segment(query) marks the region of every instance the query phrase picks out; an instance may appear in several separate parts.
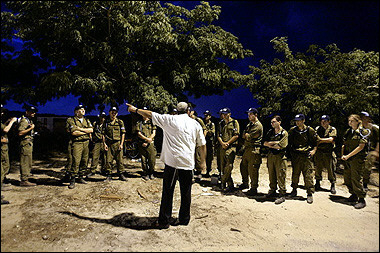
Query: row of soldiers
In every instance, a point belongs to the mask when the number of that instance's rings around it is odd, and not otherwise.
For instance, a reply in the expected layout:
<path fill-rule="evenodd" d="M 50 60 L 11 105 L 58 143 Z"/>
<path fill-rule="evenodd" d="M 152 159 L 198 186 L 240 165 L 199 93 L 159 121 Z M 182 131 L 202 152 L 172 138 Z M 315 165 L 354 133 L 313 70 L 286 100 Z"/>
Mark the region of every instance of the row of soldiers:
<path fill-rule="evenodd" d="M 302 172 L 307 194 L 307 203 L 313 203 L 313 193 L 321 189 L 322 171 L 326 169 L 331 186 L 330 190 L 332 194 L 336 194 L 335 182 L 336 183 L 335 169 L 337 158 L 334 151 L 337 134 L 336 128 L 330 125 L 330 117 L 324 114 L 320 119 L 320 126 L 313 128 L 305 124 L 305 115 L 297 114 L 294 119 L 296 125 L 290 128 L 289 132 L 282 128 L 280 115 L 276 115 L 271 118 L 271 129 L 264 135 L 263 127 L 258 118 L 258 110 L 250 107 L 247 111 L 249 122 L 241 136 L 244 140 L 242 159 L 240 165 L 240 171 L 243 183 L 237 187 L 242 190 L 250 188 L 245 194 L 253 196 L 258 194 L 259 170 L 262 160 L 261 150 L 264 146 L 269 149 L 267 160 L 267 166 L 270 179 L 268 197 L 277 196 L 277 186 L 280 192 L 274 204 L 280 204 L 285 201 L 286 187 L 285 181 L 286 175 L 286 160 L 290 159 L 292 167 L 291 185 L 292 189 L 290 196 L 296 198 L 300 176 Z M 349 128 L 343 136 L 343 144 L 341 152 L 341 159 L 345 164 L 344 177 L 344 182 L 351 194 L 347 201 L 354 203 L 356 209 L 364 208 L 366 204 L 364 200 L 368 186 L 371 170 L 379 153 L 379 127 L 372 123 L 370 115 L 366 112 L 361 112 L 360 115 L 353 114 L 348 117 Z M 219 111 L 221 119 L 217 125 L 216 130 L 217 141 L 216 142 L 217 166 L 220 173 L 222 192 L 232 192 L 236 190 L 231 174 L 237 151 L 237 142 L 240 135 L 240 129 L 239 122 L 231 117 L 231 109 L 224 108 Z M 210 113 L 206 110 L 204 124 L 200 122 L 204 128 L 208 147 L 207 175 L 211 169 L 212 141 L 210 137 L 215 134 L 215 126 L 210 120 Z M 315 166 L 315 185 L 312 171 Z"/>

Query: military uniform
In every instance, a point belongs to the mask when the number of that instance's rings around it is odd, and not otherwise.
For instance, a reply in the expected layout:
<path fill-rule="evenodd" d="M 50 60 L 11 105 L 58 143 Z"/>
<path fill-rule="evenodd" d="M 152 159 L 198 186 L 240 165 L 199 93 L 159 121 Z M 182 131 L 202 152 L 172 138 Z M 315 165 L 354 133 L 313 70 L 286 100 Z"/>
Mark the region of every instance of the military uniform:
<path fill-rule="evenodd" d="M 69 122 L 73 120 L 72 119 L 70 116 L 66 121 L 66 125 L 65 126 L 66 130 L 69 135 L 69 139 L 67 149 L 67 163 L 65 167 L 66 171 L 66 173 L 67 175 L 70 170 L 71 172 L 72 162 L 73 164 L 72 151 L 72 140 L 71 135 Z"/>
<path fill-rule="evenodd" d="M 145 175 L 146 176 L 153 177 L 154 170 L 156 162 L 156 158 L 157 152 L 153 141 L 150 143 L 146 143 L 143 139 L 139 138 L 138 139 L 138 149 L 141 156 L 141 159 L 142 169 Z M 136 134 L 139 132 L 144 136 L 149 138 L 157 128 L 157 127 L 153 124 L 151 119 L 150 119 L 146 121 L 142 120 L 137 122 L 134 127 L 134 131 Z M 145 148 L 143 145 L 145 142 L 147 145 Z"/>
<path fill-rule="evenodd" d="M 6 126 L 5 124 L 1 123 L 1 139 L 4 141 L 1 141 L 1 188 L 6 175 L 9 171 L 10 167 L 9 155 L 8 150 L 8 137 L 4 130 Z"/>
<path fill-rule="evenodd" d="M 328 175 L 328 179 L 333 185 L 336 181 L 336 176 L 334 170 L 334 159 L 333 150 L 335 147 L 335 143 L 319 143 L 316 152 L 314 159 L 316 167 L 315 170 L 315 178 L 317 182 L 322 180 L 322 172 L 324 168 L 327 169 Z M 331 137 L 335 139 L 337 136 L 337 131 L 335 127 L 329 125 L 327 129 L 320 126 L 317 127 L 316 130 L 317 135 L 321 138 L 329 138 Z"/>
<path fill-rule="evenodd" d="M 223 187 L 226 182 L 229 188 L 234 188 L 234 184 L 231 175 L 236 154 L 236 144 L 230 144 L 226 150 L 222 147 L 219 148 L 220 160 L 220 164 L 222 173 L 221 182 Z M 238 121 L 232 118 L 231 117 L 227 124 L 223 119 L 218 127 L 220 127 L 219 132 L 219 137 L 225 142 L 229 141 L 232 137 L 240 134 L 240 129 Z"/>
<path fill-rule="evenodd" d="M 371 151 L 374 151 L 378 142 L 379 142 L 379 126 L 373 123 L 371 129 L 368 129 L 371 131 L 368 140 L 368 154 L 365 160 L 365 165 L 363 175 L 363 184 L 366 185 L 369 183 L 371 171 L 373 169 L 371 168 L 375 166 L 376 157 L 372 155 Z"/>
<path fill-rule="evenodd" d="M 264 140 L 269 142 L 272 141 L 279 141 L 278 146 L 282 147 L 278 151 L 277 149 L 269 148 L 269 151 L 267 159 L 267 166 L 268 168 L 270 193 L 274 193 L 277 189 L 278 184 L 280 197 L 284 197 L 286 193 L 286 183 L 285 185 L 286 173 L 286 148 L 288 144 L 288 133 L 284 128 L 278 133 L 275 132 L 275 129 L 271 128 L 268 132 L 264 138 Z"/>
<path fill-rule="evenodd" d="M 315 131 L 312 127 L 305 125 L 305 129 L 301 130 L 296 126 L 292 127 L 289 131 L 289 148 L 291 156 L 291 161 L 293 170 L 292 173 L 292 186 L 294 191 L 298 188 L 299 178 L 302 171 L 304 179 L 305 187 L 308 195 L 313 194 L 315 190 L 313 182 L 313 166 L 312 159 L 309 155 L 309 153 L 317 144 L 317 135 Z"/>
<path fill-rule="evenodd" d="M 27 181 L 31 174 L 32 164 L 33 142 L 35 130 L 33 129 L 24 135 L 20 136 L 20 163 L 21 181 Z M 22 116 L 19 122 L 18 127 L 18 132 L 23 131 L 29 128 L 33 123 L 28 117 L 24 116 Z"/>
<path fill-rule="evenodd" d="M 363 187 L 362 181 L 364 166 L 364 162 L 367 155 L 367 150 L 369 130 L 364 128 L 360 127 L 356 130 L 354 130 L 351 128 L 346 131 L 343 138 L 343 144 L 344 146 L 343 155 L 347 155 L 353 151 L 357 147 L 362 143 L 363 143 L 367 146 L 360 151 L 360 152 L 345 161 L 344 179 L 344 183 L 348 188 L 349 192 L 353 195 L 355 195 L 360 198 L 365 198 L 366 194 Z"/>
<path fill-rule="evenodd" d="M 91 174 L 95 174 L 97 170 L 97 168 L 99 164 L 99 162 L 100 158 L 102 162 L 101 167 L 101 171 L 105 170 L 104 169 L 105 161 L 105 152 L 103 142 L 103 138 L 102 131 L 103 125 L 100 120 L 93 122 L 93 124 L 94 130 L 92 136 L 92 141 L 94 145 L 93 147 L 92 154 L 92 159 L 90 172 Z"/>
<path fill-rule="evenodd" d="M 105 142 L 108 147 L 108 151 L 106 151 L 106 160 L 105 173 L 109 176 L 112 172 L 112 163 L 115 158 L 118 173 L 121 174 L 125 171 L 124 167 L 122 163 L 123 155 L 123 149 L 119 150 L 120 144 L 121 146 L 122 137 L 126 132 L 123 120 L 117 118 L 112 122 L 109 116 L 103 124 L 103 129 L 102 133 L 105 139 Z"/>
<path fill-rule="evenodd" d="M 77 177 L 82 178 L 87 174 L 87 170 L 89 155 L 89 149 L 90 133 L 85 134 L 78 136 L 72 135 L 79 128 L 93 128 L 92 124 L 88 119 L 84 117 L 81 119 L 76 116 L 67 119 L 67 124 L 68 124 L 71 135 L 72 149 L 71 148 L 72 156 L 72 165 L 68 172 L 72 179 Z"/>
<path fill-rule="evenodd" d="M 197 173 L 200 173 L 202 169 L 201 169 L 200 165 L 201 161 L 200 156 L 200 147 L 196 147 L 195 156 L 195 171 L 196 169 Z M 201 126 L 204 134 L 206 127 L 202 119 L 196 116 L 194 116 L 194 120 L 196 120 Z"/>
<path fill-rule="evenodd" d="M 207 148 L 206 160 L 207 174 L 209 175 L 212 170 L 212 164 L 214 152 L 214 146 L 215 128 L 215 124 L 210 120 L 208 123 L 204 122 L 206 129 L 207 133 L 205 137 L 206 139 L 206 150 Z"/>
<path fill-rule="evenodd" d="M 259 169 L 262 162 L 262 158 L 260 152 L 262 142 L 263 132 L 263 127 L 260 121 L 257 119 L 254 123 L 250 121 L 247 126 L 243 134 L 249 134 L 248 138 L 245 139 L 244 146 L 244 151 L 240 165 L 240 170 L 242 177 L 242 185 L 248 185 L 249 177 L 251 181 L 251 191 L 257 191 L 258 186 L 259 174 Z"/>

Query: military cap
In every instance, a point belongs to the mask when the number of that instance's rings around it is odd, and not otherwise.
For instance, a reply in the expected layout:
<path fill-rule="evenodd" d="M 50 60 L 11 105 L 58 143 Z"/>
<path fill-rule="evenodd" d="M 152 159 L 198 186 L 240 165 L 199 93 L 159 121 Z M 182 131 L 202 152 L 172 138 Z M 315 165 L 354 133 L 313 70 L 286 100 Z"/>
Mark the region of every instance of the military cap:
<path fill-rule="evenodd" d="M 111 107 L 109 111 L 114 111 L 118 112 L 118 110 L 119 110 L 117 106 L 112 106 L 114 107 Z"/>
<path fill-rule="evenodd" d="M 330 119 L 329 115 L 322 115 L 320 120 L 325 120 L 329 121 Z"/>
<path fill-rule="evenodd" d="M 38 112 L 38 109 L 34 106 L 28 105 L 30 106 L 26 106 L 26 111 L 37 112 Z"/>
<path fill-rule="evenodd" d="M 258 110 L 255 108 L 249 108 L 247 112 L 246 110 L 246 113 L 251 113 L 258 114 Z"/>
<path fill-rule="evenodd" d="M 225 114 L 231 113 L 231 110 L 230 109 L 226 107 L 226 108 L 221 109 L 220 112 L 220 113 Z"/>
<path fill-rule="evenodd" d="M 84 105 L 80 104 L 81 105 L 76 106 L 74 110 L 76 111 L 77 110 L 84 108 L 85 109 Z"/>
<path fill-rule="evenodd" d="M 301 120 L 305 120 L 305 115 L 303 114 L 297 114 L 294 119 L 296 121 Z"/>
<path fill-rule="evenodd" d="M 106 113 L 103 111 L 97 116 L 100 117 L 106 117 Z"/>
<path fill-rule="evenodd" d="M 204 115 L 210 115 L 211 116 L 212 115 L 210 111 L 208 110 L 207 109 L 204 113 Z"/>

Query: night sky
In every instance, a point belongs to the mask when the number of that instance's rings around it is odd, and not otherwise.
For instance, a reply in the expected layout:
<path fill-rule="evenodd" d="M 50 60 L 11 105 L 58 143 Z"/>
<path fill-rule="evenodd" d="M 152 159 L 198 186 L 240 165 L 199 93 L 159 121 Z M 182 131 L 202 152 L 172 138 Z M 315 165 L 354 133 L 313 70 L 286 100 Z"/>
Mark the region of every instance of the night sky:
<path fill-rule="evenodd" d="M 216 5 L 221 6 L 221 14 L 214 24 L 220 26 L 225 30 L 237 36 L 244 47 L 253 51 L 254 57 L 236 61 L 231 67 L 245 74 L 249 73 L 249 65 L 257 66 L 261 58 L 271 62 L 273 58 L 278 57 L 272 47 L 270 40 L 276 37 L 287 36 L 290 49 L 294 52 L 305 52 L 311 43 L 324 47 L 335 42 L 342 52 L 349 52 L 356 48 L 366 51 L 379 51 L 379 1 L 251 1 L 209 1 L 210 5 Z M 226 93 L 222 96 L 206 96 L 199 99 L 189 98 L 190 102 L 197 104 L 195 109 L 202 117 L 204 111 L 208 109 L 216 116 L 220 108 L 229 107 L 232 112 L 232 117 L 244 120 L 247 116 L 245 112 L 249 107 L 259 107 L 247 88 L 239 88 Z M 73 115 L 73 109 L 78 103 L 78 99 L 72 95 L 68 97 L 49 102 L 42 106 L 38 106 L 40 113 L 51 113 L 61 115 Z M 190 9 L 199 4 L 199 1 L 170 1 L 171 3 Z M 22 106 L 7 100 L 6 109 L 23 111 Z M 120 105 L 119 114 L 123 115 L 128 113 L 125 105 Z M 97 115 L 98 111 L 91 111 L 87 115 Z M 106 107 L 107 112 L 109 107 Z"/>

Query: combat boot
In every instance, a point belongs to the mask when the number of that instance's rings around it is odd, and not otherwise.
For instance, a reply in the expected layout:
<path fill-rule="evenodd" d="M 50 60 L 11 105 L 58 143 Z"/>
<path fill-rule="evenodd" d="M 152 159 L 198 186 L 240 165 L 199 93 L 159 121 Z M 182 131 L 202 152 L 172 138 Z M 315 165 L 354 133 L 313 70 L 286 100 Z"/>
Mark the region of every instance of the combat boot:
<path fill-rule="evenodd" d="M 286 197 L 282 196 L 280 197 L 275 200 L 275 204 L 277 204 L 277 205 L 282 203 L 285 202 L 285 198 Z"/>
<path fill-rule="evenodd" d="M 316 180 L 315 189 L 316 191 L 320 191 L 321 190 L 320 181 L 321 180 Z"/>
<path fill-rule="evenodd" d="M 297 195 L 297 188 L 293 188 L 293 189 L 290 195 L 292 197 L 296 197 Z"/>
<path fill-rule="evenodd" d="M 331 189 L 330 190 L 332 194 L 336 194 L 335 183 L 331 183 Z"/>
<path fill-rule="evenodd" d="M 366 206 L 366 202 L 365 202 L 364 198 L 359 198 L 359 200 L 358 202 L 355 206 L 354 205 L 355 209 L 360 209 L 365 207 Z"/>
<path fill-rule="evenodd" d="M 70 179 L 70 183 L 68 187 L 70 189 L 76 188 L 75 187 L 75 178 L 74 177 Z"/>
<path fill-rule="evenodd" d="M 358 198 L 356 194 L 352 194 L 347 200 L 349 202 L 353 202 L 354 203 L 358 201 Z"/>
<path fill-rule="evenodd" d="M 313 202 L 313 198 L 312 194 L 308 194 L 307 197 L 307 202 L 308 204 L 312 204 Z"/>

